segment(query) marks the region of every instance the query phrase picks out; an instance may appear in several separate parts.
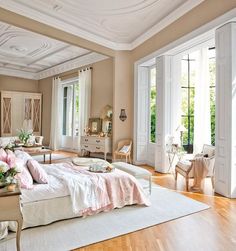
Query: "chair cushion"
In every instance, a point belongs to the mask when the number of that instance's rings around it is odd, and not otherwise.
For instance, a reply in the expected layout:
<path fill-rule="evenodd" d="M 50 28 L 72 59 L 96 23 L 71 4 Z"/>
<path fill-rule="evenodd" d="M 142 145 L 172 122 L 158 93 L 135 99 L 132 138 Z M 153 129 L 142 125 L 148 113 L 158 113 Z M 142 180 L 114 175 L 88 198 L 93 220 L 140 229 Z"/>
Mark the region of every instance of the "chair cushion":
<path fill-rule="evenodd" d="M 203 149 L 203 153 L 204 155 L 208 155 L 209 158 L 213 157 L 214 155 L 215 157 L 215 147 L 214 147 L 210 145 L 204 145 Z"/>
<path fill-rule="evenodd" d="M 183 160 L 179 161 L 176 165 L 177 166 L 181 169 L 186 172 L 191 168 L 192 163 L 188 160 Z"/>
<path fill-rule="evenodd" d="M 135 177 L 147 176 L 151 176 L 153 174 L 147 170 L 143 168 L 130 164 L 123 162 L 115 162 L 111 164 L 116 168 L 126 172 L 130 174 Z"/>

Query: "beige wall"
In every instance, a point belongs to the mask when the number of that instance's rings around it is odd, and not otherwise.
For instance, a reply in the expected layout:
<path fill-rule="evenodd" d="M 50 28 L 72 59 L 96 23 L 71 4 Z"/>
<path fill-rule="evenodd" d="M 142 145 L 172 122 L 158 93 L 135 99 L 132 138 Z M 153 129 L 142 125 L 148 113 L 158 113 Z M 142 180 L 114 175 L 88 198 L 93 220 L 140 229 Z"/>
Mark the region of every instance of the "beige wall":
<path fill-rule="evenodd" d="M 11 91 L 15 91 L 34 92 L 38 92 L 38 81 L 36 80 L 32 80 L 15 77 L 0 75 L 0 90 Z"/>
<path fill-rule="evenodd" d="M 40 80 L 39 81 L 39 92 L 42 93 L 42 134 L 44 137 L 43 143 L 48 146 L 50 138 L 51 120 L 51 107 L 52 89 L 52 77 Z"/>
<path fill-rule="evenodd" d="M 91 117 L 95 117 L 99 116 L 101 110 L 104 106 L 108 104 L 112 106 L 112 99 L 113 77 L 113 59 L 107 59 L 102 61 L 95 63 L 91 65 L 93 69 L 92 74 L 92 89 L 91 112 Z M 50 132 L 51 110 L 52 84 L 52 77 L 40 80 L 39 81 L 39 90 L 43 95 L 42 131 L 42 135 L 44 136 L 44 145 L 49 144 L 50 138 Z M 78 70 L 74 70 L 61 74 L 61 79 L 63 80 L 77 76 Z"/>
<path fill-rule="evenodd" d="M 113 106 L 113 60 L 111 57 L 110 59 L 104 60 L 97 63 L 93 64 L 92 85 L 92 91 L 91 110 L 91 117 L 99 117 L 102 109 L 106 104 Z"/>
<path fill-rule="evenodd" d="M 113 149 L 116 149 L 117 142 L 121 139 L 128 138 L 132 138 L 133 134 L 133 91 L 132 72 L 132 68 L 131 61 L 130 52 L 125 51 L 117 52 L 114 61 L 114 70 L 113 93 L 113 134 Z M 127 119 L 122 122 L 119 118 L 121 108 L 126 110 Z"/>

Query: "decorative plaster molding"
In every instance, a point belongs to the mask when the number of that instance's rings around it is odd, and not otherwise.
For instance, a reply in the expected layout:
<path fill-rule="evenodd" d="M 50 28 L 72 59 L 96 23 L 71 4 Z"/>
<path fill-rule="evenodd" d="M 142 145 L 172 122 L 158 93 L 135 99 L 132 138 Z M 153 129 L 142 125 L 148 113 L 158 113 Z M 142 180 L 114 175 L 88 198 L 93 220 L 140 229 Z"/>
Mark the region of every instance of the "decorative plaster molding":
<path fill-rule="evenodd" d="M 95 63 L 102 60 L 106 59 L 109 57 L 96 53 L 93 52 L 88 54 L 66 62 L 50 68 L 37 73 L 33 73 L 21 70 L 10 69 L 4 68 L 0 68 L 0 75 L 4 75 L 18 77 L 27 79 L 31 79 L 38 80 L 49 77 L 54 76 L 67 71 L 85 66 L 91 64 Z"/>
<path fill-rule="evenodd" d="M 38 80 L 38 78 L 37 73 L 33 73 L 21 70 L 10 69 L 4 68 L 0 68 L 0 75 L 3 75 L 16 77 L 28 79 Z"/>
<path fill-rule="evenodd" d="M 40 22 L 45 23 L 53 27 L 57 28 L 88 40 L 112 49 L 117 50 L 131 50 L 138 46 L 151 37 L 163 29 L 196 6 L 204 0 L 189 0 L 183 4 L 174 11 L 168 15 L 158 23 L 152 27 L 143 34 L 139 36 L 133 41 L 129 43 L 115 42 L 110 39 L 104 38 L 104 36 L 100 36 L 79 27 L 74 24 L 70 21 L 60 20 L 52 14 L 50 16 L 48 13 L 40 12 L 36 7 L 34 8 L 27 4 L 19 1 L 16 2 L 11 0 L 1 0 L 0 6 L 11 11 L 15 12 Z M 120 12 L 121 10 L 124 12 L 126 8 L 122 9 L 118 9 L 112 10 L 110 14 L 109 13 L 109 9 L 106 15 L 110 15 L 115 11 L 114 16 L 117 15 L 116 11 Z M 127 6 L 128 11 L 132 11 L 137 10 L 137 6 Z M 150 1 L 146 3 L 140 5 L 144 8 L 154 2 Z M 86 12 L 86 7 L 83 11 Z M 63 10 L 62 7 L 59 11 Z M 119 33 L 116 35 L 119 36 Z M 71 18 L 73 19 L 73 15 Z M 90 24 L 92 25 L 92 21 Z"/>
<path fill-rule="evenodd" d="M 93 52 L 75 59 L 69 61 L 50 68 L 46 70 L 42 71 L 37 74 L 37 79 L 41 79 L 57 75 L 64 72 L 74 69 L 78 68 L 94 63 L 108 58 L 109 57 Z"/>

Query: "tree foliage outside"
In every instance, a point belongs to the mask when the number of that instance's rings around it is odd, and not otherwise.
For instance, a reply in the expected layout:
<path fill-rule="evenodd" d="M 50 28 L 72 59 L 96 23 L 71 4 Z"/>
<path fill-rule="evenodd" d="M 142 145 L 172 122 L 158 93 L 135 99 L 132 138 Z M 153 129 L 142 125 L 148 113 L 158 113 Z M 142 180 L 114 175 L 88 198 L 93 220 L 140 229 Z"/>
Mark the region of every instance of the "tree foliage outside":
<path fill-rule="evenodd" d="M 156 94 L 157 96 L 156 87 L 156 68 L 154 67 L 155 68 L 151 68 L 150 73 L 150 109 L 150 142 L 155 143 L 156 141 L 156 123 L 157 119 L 156 112 Z"/>
<path fill-rule="evenodd" d="M 196 71 L 193 62 L 195 61 L 190 61 L 190 74 L 186 71 L 186 67 L 187 59 L 182 60 L 182 69 L 184 64 L 185 70 L 182 70 L 181 83 L 182 89 L 182 101 L 181 105 L 182 113 L 182 124 L 188 131 L 183 133 L 183 145 L 186 149 L 190 149 L 194 143 L 194 105 L 195 89 Z M 211 144 L 215 146 L 215 58 L 211 58 L 209 59 L 210 91 L 210 107 L 211 127 Z M 188 75 L 190 77 L 190 82 L 188 86 Z"/>

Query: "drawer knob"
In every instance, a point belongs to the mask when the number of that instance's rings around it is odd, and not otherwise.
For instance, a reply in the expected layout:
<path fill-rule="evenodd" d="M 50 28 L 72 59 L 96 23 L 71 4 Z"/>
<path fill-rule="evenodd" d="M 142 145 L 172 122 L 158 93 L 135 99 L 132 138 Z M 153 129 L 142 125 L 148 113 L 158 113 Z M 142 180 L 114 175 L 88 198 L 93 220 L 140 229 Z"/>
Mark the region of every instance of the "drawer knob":
<path fill-rule="evenodd" d="M 96 147 L 96 149 L 100 149 L 100 147 Z"/>
<path fill-rule="evenodd" d="M 100 143 L 100 140 L 96 140 L 97 143 Z"/>
<path fill-rule="evenodd" d="M 83 147 L 88 148 L 88 146 L 86 145 Z"/>
<path fill-rule="evenodd" d="M 85 139 L 86 143 L 88 140 L 89 139 Z"/>

